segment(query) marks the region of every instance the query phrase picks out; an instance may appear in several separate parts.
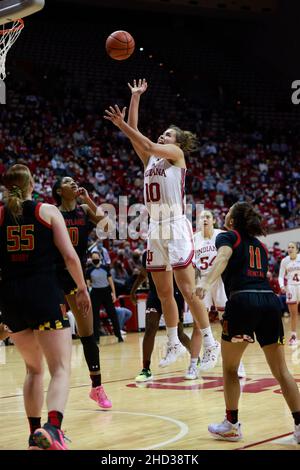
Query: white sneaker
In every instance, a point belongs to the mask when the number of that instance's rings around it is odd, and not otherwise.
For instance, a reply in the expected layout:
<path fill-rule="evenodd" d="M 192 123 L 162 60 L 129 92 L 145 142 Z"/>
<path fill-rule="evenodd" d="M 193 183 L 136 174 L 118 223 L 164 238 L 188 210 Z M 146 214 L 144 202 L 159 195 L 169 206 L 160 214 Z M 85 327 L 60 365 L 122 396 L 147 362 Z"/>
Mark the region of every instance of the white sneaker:
<path fill-rule="evenodd" d="M 204 353 L 200 363 L 200 370 L 207 370 L 215 367 L 217 363 L 219 355 L 221 350 L 221 346 L 219 342 L 215 340 L 215 345 L 211 347 L 207 347 L 204 349 Z"/>
<path fill-rule="evenodd" d="M 294 437 L 296 441 L 298 445 L 299 443 L 300 445 L 300 424 L 296 425 L 295 424 Z"/>
<path fill-rule="evenodd" d="M 244 378 L 246 377 L 246 373 L 245 368 L 242 362 L 240 362 L 238 369 L 238 377 L 240 378 Z"/>
<path fill-rule="evenodd" d="M 198 378 L 199 376 L 199 367 L 198 369 L 197 365 L 190 365 L 186 373 L 185 378 L 185 379 L 190 380 L 194 380 Z"/>
<path fill-rule="evenodd" d="M 298 342 L 297 337 L 295 335 L 291 335 L 290 340 L 289 338 L 288 345 L 291 346 L 296 346 Z"/>
<path fill-rule="evenodd" d="M 217 439 L 231 441 L 238 441 L 242 439 L 241 425 L 242 424 L 238 422 L 235 424 L 230 423 L 226 418 L 222 423 L 216 424 L 210 424 L 208 427 L 208 431 Z"/>
<path fill-rule="evenodd" d="M 165 367 L 173 363 L 174 362 L 186 352 L 186 350 L 184 346 L 180 343 L 178 343 L 171 345 L 168 343 L 167 347 L 167 351 L 165 356 L 159 363 L 159 367 Z"/>

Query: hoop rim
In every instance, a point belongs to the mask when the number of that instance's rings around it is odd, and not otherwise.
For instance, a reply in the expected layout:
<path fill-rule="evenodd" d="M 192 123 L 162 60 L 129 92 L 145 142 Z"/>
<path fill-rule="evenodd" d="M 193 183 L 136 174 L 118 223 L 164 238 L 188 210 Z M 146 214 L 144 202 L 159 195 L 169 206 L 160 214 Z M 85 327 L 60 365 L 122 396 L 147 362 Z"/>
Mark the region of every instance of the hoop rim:
<path fill-rule="evenodd" d="M 2 36 L 6 34 L 21 30 L 24 28 L 24 20 L 21 18 L 20 18 L 16 20 L 11 20 L 20 23 L 17 26 L 10 28 L 2 30 L 0 28 L 0 36 Z"/>

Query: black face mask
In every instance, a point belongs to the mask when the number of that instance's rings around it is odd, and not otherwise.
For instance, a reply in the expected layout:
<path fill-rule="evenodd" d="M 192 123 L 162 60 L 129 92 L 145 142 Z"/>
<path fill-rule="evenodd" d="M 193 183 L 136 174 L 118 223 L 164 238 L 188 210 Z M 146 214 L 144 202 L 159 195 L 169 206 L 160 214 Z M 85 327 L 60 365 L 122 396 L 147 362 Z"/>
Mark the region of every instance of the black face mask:
<path fill-rule="evenodd" d="M 93 262 L 92 263 L 96 266 L 100 263 L 100 259 L 95 259 L 91 261 Z"/>

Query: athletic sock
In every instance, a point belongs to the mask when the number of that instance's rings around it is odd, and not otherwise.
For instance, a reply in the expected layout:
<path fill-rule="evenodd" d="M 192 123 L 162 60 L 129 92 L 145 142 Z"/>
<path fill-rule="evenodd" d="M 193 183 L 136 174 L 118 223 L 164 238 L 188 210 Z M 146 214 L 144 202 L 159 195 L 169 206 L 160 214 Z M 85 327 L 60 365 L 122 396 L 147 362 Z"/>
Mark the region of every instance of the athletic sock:
<path fill-rule="evenodd" d="M 54 426 L 59 429 L 61 428 L 61 424 L 63 419 L 63 415 L 61 412 L 54 410 L 52 410 L 48 412 L 48 423 L 53 426 Z"/>
<path fill-rule="evenodd" d="M 205 348 L 214 346 L 215 344 L 215 342 L 210 325 L 209 327 L 200 330 L 203 338 L 203 343 Z"/>
<path fill-rule="evenodd" d="M 30 434 L 33 434 L 35 430 L 41 427 L 41 417 L 28 417 L 28 419 L 30 430 Z"/>
<path fill-rule="evenodd" d="M 168 327 L 166 328 L 167 332 L 168 339 L 170 344 L 174 345 L 175 344 L 179 343 L 178 333 L 178 329 L 177 326 L 175 327 Z"/>
<path fill-rule="evenodd" d="M 298 412 L 293 412 L 292 414 L 295 424 L 295 425 L 299 425 L 300 423 L 300 411 L 296 411 Z"/>
<path fill-rule="evenodd" d="M 226 418 L 230 423 L 235 424 L 238 422 L 238 410 L 227 410 L 226 408 Z"/>

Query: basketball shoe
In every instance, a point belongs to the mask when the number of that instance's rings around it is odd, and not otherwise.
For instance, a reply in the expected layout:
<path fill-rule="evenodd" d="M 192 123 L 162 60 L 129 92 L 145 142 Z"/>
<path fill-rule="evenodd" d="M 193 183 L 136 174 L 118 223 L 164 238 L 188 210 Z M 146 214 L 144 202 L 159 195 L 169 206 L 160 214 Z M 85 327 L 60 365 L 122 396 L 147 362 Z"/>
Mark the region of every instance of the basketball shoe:
<path fill-rule="evenodd" d="M 185 379 L 190 380 L 194 380 L 198 378 L 199 378 L 200 373 L 199 368 L 200 367 L 194 364 L 191 364 L 188 369 L 185 376 Z"/>
<path fill-rule="evenodd" d="M 36 445 L 35 440 L 34 442 L 33 434 L 30 434 L 28 441 L 28 449 L 26 450 L 45 450 L 43 449 L 42 449 Z"/>
<path fill-rule="evenodd" d="M 296 425 L 295 424 L 294 437 L 296 441 L 298 445 L 299 443 L 300 445 L 300 424 Z"/>
<path fill-rule="evenodd" d="M 200 364 L 200 370 L 207 370 L 213 368 L 214 368 L 217 363 L 221 348 L 221 346 L 219 342 L 215 340 L 215 344 L 211 347 L 207 347 L 204 349 L 204 353 Z"/>
<path fill-rule="evenodd" d="M 150 369 L 144 368 L 143 368 L 141 372 L 136 376 L 135 381 L 138 382 L 144 382 L 152 380 L 153 378 L 152 374 Z"/>
<path fill-rule="evenodd" d="M 289 340 L 288 343 L 289 346 L 296 346 L 298 343 L 297 336 L 293 334 L 293 336 L 292 334 Z"/>
<path fill-rule="evenodd" d="M 180 343 L 172 344 L 168 343 L 165 357 L 159 362 L 159 367 L 165 367 L 173 363 L 186 352 L 186 350 L 184 346 Z"/>
<path fill-rule="evenodd" d="M 232 441 L 238 441 L 242 439 L 241 425 L 242 424 L 238 422 L 235 424 L 233 424 L 226 419 L 221 423 L 217 424 L 211 424 L 208 426 L 208 430 L 216 439 Z"/>
<path fill-rule="evenodd" d="M 46 423 L 43 427 L 36 430 L 33 434 L 33 439 L 36 445 L 40 448 L 46 450 L 68 450 L 67 446 L 66 446 L 64 438 L 64 434 L 61 430 L 50 424 Z"/>
<path fill-rule="evenodd" d="M 108 409 L 112 407 L 112 403 L 108 398 L 104 390 L 103 385 L 99 386 L 91 389 L 89 396 L 92 400 L 96 401 L 101 408 Z"/>

